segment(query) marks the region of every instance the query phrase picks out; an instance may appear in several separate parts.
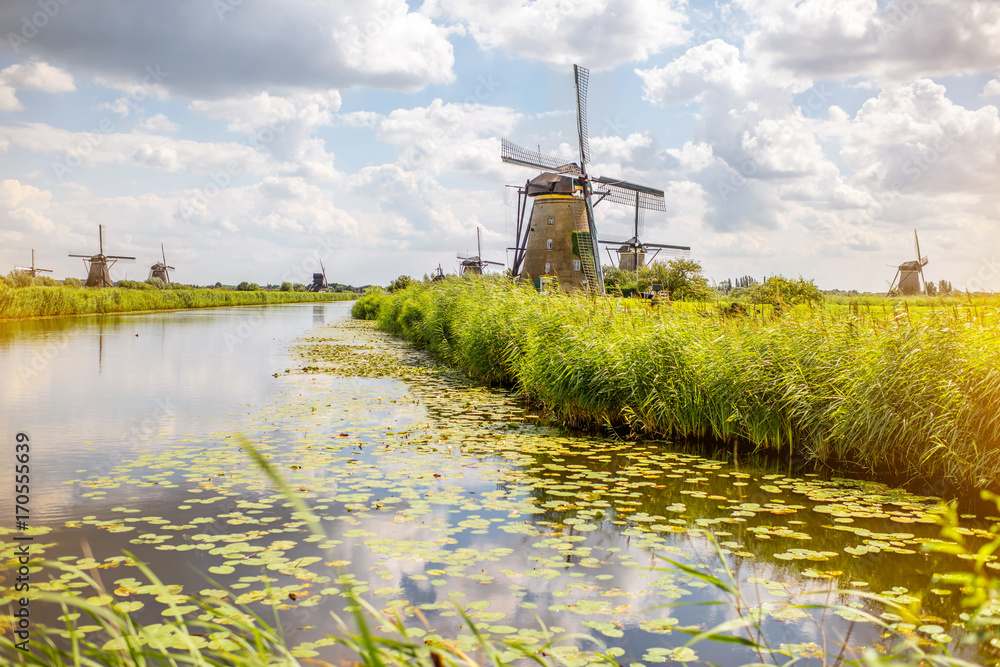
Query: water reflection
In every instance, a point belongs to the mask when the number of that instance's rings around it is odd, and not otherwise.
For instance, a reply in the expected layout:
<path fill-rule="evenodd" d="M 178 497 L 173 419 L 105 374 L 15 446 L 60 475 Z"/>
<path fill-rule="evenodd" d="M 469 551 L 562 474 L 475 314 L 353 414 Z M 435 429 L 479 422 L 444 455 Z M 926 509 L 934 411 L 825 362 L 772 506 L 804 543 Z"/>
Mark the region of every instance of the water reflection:
<path fill-rule="evenodd" d="M 56 318 L 0 322 L 0 433 L 27 432 L 36 446 L 32 462 L 35 518 L 45 522 L 74 515 L 72 495 L 63 483 L 80 476 L 80 471 L 105 471 L 142 450 L 155 449 L 220 428 L 253 405 L 260 404 L 277 389 L 274 374 L 288 368 L 287 345 L 320 321 L 346 317 L 351 304 L 341 302 Z M 10 497 L 0 498 L 0 513 L 10 508 Z"/>

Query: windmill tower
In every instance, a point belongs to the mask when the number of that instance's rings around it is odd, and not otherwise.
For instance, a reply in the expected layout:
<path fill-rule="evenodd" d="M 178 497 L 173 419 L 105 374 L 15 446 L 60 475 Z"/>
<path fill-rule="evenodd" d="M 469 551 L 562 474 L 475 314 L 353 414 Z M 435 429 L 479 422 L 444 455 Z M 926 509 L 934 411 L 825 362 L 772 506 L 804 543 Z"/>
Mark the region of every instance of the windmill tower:
<path fill-rule="evenodd" d="M 150 270 L 150 278 L 160 278 L 165 284 L 169 285 L 171 281 L 169 277 L 169 270 L 175 270 L 175 267 L 169 266 L 166 264 L 164 247 L 161 242 L 161 250 L 162 262 L 159 262 L 153 265 Z"/>
<path fill-rule="evenodd" d="M 475 256 L 470 256 L 464 253 L 458 253 L 457 258 L 461 260 L 460 276 L 468 273 L 480 275 L 484 274 L 484 265 L 506 266 L 502 263 L 482 259 L 481 242 L 481 228 L 477 227 L 477 246 L 478 254 Z M 443 279 L 443 271 L 440 272 L 441 279 Z"/>
<path fill-rule="evenodd" d="M 322 273 L 313 273 L 313 282 L 308 291 L 314 292 L 318 292 L 328 287 L 328 284 L 325 272 L 325 268 L 323 265 L 322 260 L 320 260 Z"/>
<path fill-rule="evenodd" d="M 81 257 L 88 271 L 88 277 L 85 284 L 86 287 L 109 287 L 113 286 L 109 270 L 118 260 L 135 260 L 135 257 L 115 256 L 103 255 L 103 225 L 99 225 L 99 238 L 100 250 L 98 254 L 94 255 L 70 254 L 69 257 Z"/>
<path fill-rule="evenodd" d="M 52 273 L 52 270 L 37 268 L 35 265 L 35 260 L 34 251 L 32 248 L 31 253 L 31 267 L 14 267 L 14 271 L 22 271 L 28 274 L 32 277 L 36 277 L 38 273 L 45 272 Z"/>
<path fill-rule="evenodd" d="M 643 229 L 643 220 L 642 211 L 638 199 L 638 193 L 636 193 L 634 224 L 634 235 L 630 238 L 601 235 L 598 240 L 601 244 L 618 246 L 617 253 L 619 258 L 618 265 L 620 270 L 636 272 L 637 281 L 639 269 L 652 262 L 662 250 L 674 256 L 689 256 L 690 247 L 647 242 L 645 243 L 640 240 L 640 235 Z M 655 250 L 652 257 L 646 259 L 647 249 Z M 615 259 L 611 256 L 612 265 Z"/>
<path fill-rule="evenodd" d="M 440 263 L 436 270 L 432 279 L 432 282 L 436 282 L 441 281 L 445 279 L 445 274 L 443 269 Z"/>
<path fill-rule="evenodd" d="M 541 170 L 543 174 L 525 183 L 523 204 L 519 201 L 519 217 L 514 252 L 514 272 L 520 276 L 530 277 L 540 289 L 546 277 L 556 277 L 562 288 L 571 291 L 581 290 L 603 295 L 604 287 L 600 264 L 598 238 L 593 207 L 605 200 L 647 210 L 666 211 L 663 191 L 608 177 L 591 178 L 587 170 L 589 159 L 589 134 L 586 111 L 589 70 L 574 65 L 580 164 L 567 163 L 556 157 L 525 149 L 503 139 L 501 157 L 504 162 Z M 533 201 L 531 213 L 527 226 L 522 225 L 528 197 Z"/>
<path fill-rule="evenodd" d="M 926 282 L 923 272 L 923 267 L 927 265 L 929 260 L 927 256 L 921 256 L 917 231 L 914 229 L 916 260 L 904 262 L 897 267 L 897 271 L 888 291 L 887 296 L 926 294 Z"/>

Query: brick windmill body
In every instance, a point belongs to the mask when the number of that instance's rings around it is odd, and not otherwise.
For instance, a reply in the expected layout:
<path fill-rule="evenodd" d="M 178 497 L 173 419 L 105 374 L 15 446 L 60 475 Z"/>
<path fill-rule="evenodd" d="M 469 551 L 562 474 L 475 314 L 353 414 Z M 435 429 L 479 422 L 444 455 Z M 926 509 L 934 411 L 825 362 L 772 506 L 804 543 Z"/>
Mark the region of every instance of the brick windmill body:
<path fill-rule="evenodd" d="M 586 106 L 589 71 L 574 64 L 577 111 L 577 126 L 581 163 L 566 163 L 564 159 L 523 148 L 503 139 L 501 157 L 505 162 L 543 171 L 540 175 L 530 180 L 519 190 L 518 215 L 512 273 L 522 279 L 530 279 L 539 290 L 554 279 L 565 291 L 585 291 L 604 294 L 604 283 L 600 263 L 597 229 L 594 217 L 594 207 L 604 200 L 648 210 L 665 211 L 663 191 L 608 177 L 591 178 L 586 169 L 590 158 Z M 532 203 L 529 220 L 524 224 L 524 216 L 529 199 Z"/>

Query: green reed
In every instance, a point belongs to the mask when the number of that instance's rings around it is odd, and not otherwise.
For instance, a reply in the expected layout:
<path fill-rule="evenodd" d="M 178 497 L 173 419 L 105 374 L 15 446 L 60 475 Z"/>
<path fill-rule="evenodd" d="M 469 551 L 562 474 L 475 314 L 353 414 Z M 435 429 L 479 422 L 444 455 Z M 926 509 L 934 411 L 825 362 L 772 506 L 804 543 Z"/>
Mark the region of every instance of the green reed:
<path fill-rule="evenodd" d="M 997 300 L 974 304 L 975 310 L 944 308 L 914 316 L 901 307 L 890 307 L 879 317 L 838 307 L 798 309 L 781 316 L 767 313 L 727 316 L 711 306 L 691 308 L 689 303 L 656 307 L 638 300 L 538 294 L 503 280 L 457 279 L 416 285 L 392 294 L 373 294 L 360 301 L 358 316 L 376 319 L 383 330 L 403 336 L 483 382 L 513 387 L 569 425 L 629 427 L 636 434 L 660 437 L 712 439 L 728 447 L 737 445 L 840 469 L 845 465 L 943 483 L 942 495 L 955 489 L 996 488 L 1000 464 L 1000 324 Z"/>
<path fill-rule="evenodd" d="M 129 312 L 136 311 L 202 308 L 300 302 L 349 300 L 356 297 L 353 293 L 322 293 L 300 292 L 234 291 L 218 289 L 184 289 L 142 290 L 122 288 L 89 289 L 66 286 L 34 286 L 15 289 L 0 284 L 0 319 L 19 319 L 37 317 Z"/>

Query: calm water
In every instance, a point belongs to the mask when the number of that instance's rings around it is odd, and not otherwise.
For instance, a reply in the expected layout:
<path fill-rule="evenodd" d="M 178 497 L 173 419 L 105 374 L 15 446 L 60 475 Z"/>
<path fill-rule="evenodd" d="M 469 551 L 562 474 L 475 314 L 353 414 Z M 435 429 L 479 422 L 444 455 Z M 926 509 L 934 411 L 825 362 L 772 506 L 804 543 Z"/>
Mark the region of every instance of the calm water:
<path fill-rule="evenodd" d="M 938 537 L 930 502 L 872 484 L 836 483 L 743 469 L 676 451 L 661 443 L 633 443 L 569 435 L 539 425 L 509 396 L 475 387 L 433 367 L 424 356 L 361 326 L 343 326 L 351 304 L 335 303 L 0 323 L 0 422 L 6 435 L 25 430 L 33 439 L 31 525 L 49 527 L 44 555 L 76 562 L 91 550 L 119 601 L 140 604 L 132 614 L 146 623 L 162 622 L 163 605 L 139 590 L 143 577 L 119 561 L 124 549 L 147 561 L 166 582 L 182 586 L 184 594 L 223 595 L 269 618 L 268 601 L 277 608 L 287 635 L 303 656 L 337 657 L 321 636 L 334 630 L 329 613 L 343 614 L 349 588 L 384 609 L 399 609 L 418 637 L 439 635 L 471 648 L 471 636 L 455 613 L 460 606 L 494 640 L 538 641 L 540 619 L 557 634 L 583 632 L 611 647 L 622 664 L 662 662 L 690 638 L 676 627 L 707 629 L 740 616 L 725 594 L 662 559 L 670 558 L 726 580 L 725 562 L 746 598 L 742 614 L 759 615 L 767 642 L 797 656 L 825 648 L 836 655 L 845 636 L 851 651 L 880 641 L 872 624 L 850 622 L 855 609 L 879 615 L 885 610 L 854 596 L 812 592 L 846 589 L 884 593 L 919 612 L 911 634 L 955 647 L 958 588 L 941 585 L 930 594 L 932 574 L 964 566 L 920 551 L 922 542 Z M 315 538 L 248 461 L 239 438 L 256 444 L 314 511 L 327 539 Z M 702 642 L 693 647 L 700 659 L 727 665 L 759 660 L 755 652 L 743 647 Z M 842 602 L 841 613 L 805 611 L 796 604 Z M 12 516 L 10 493 L 0 498 L 0 515 Z M 595 648 L 575 638 L 562 649 Z M 304 357 L 297 345 L 314 346 Z"/>

